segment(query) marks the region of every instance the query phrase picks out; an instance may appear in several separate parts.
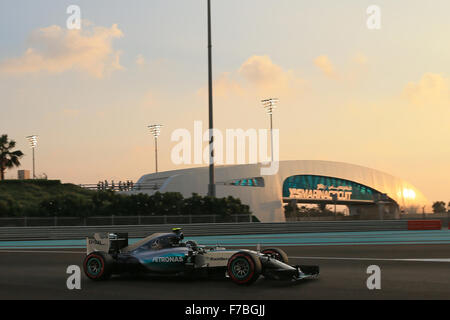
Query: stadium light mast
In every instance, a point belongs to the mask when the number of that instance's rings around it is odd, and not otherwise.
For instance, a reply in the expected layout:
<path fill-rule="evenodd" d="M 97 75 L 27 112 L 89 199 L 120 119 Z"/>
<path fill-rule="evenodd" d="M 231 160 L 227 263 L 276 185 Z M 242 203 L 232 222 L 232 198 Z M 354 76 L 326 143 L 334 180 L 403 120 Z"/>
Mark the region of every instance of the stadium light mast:
<path fill-rule="evenodd" d="M 271 160 L 273 163 L 274 158 L 273 147 L 273 118 L 272 120 L 273 115 L 273 111 L 276 107 L 277 104 L 279 100 L 278 98 L 270 98 L 261 101 L 263 106 L 266 110 L 267 114 L 269 114 L 270 118 L 270 122 L 271 142 Z"/>
<path fill-rule="evenodd" d="M 158 173 L 158 143 L 157 145 L 158 138 L 160 135 L 160 130 L 163 125 L 155 124 L 157 125 L 152 125 L 148 126 L 149 129 L 151 134 L 154 136 L 155 146 L 155 172 Z"/>
<path fill-rule="evenodd" d="M 35 149 L 37 145 L 37 135 L 33 135 L 26 137 L 28 140 L 32 149 L 32 153 L 33 171 L 33 179 L 36 179 L 35 170 Z"/>
<path fill-rule="evenodd" d="M 213 124 L 213 94 L 212 71 L 212 48 L 211 25 L 211 1 L 209 0 L 207 2 L 207 14 L 208 36 L 208 76 L 209 98 L 209 149 L 210 153 L 209 176 L 208 195 L 212 197 L 216 197 L 216 191 L 214 171 L 214 147 Z"/>

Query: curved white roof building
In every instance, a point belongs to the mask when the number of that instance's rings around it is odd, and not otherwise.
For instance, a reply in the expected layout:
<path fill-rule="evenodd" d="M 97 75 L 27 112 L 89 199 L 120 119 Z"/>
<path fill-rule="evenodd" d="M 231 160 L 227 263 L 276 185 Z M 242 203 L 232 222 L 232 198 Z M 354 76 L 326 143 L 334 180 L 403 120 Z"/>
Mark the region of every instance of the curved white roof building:
<path fill-rule="evenodd" d="M 285 221 L 283 203 L 322 203 L 344 205 L 349 207 L 351 215 L 369 216 L 383 218 L 392 218 L 398 215 L 400 211 L 410 208 L 421 208 L 430 204 L 423 194 L 408 182 L 377 170 L 346 163 L 328 161 L 304 160 L 296 161 L 280 161 L 278 172 L 272 175 L 261 175 L 261 169 L 268 167 L 262 164 L 255 164 L 220 166 L 215 168 L 216 189 L 217 197 L 233 196 L 241 199 L 242 202 L 249 205 L 253 214 L 263 222 L 278 222 Z M 188 197 L 195 193 L 206 195 L 208 190 L 209 174 L 208 167 L 200 167 L 143 175 L 136 184 L 136 188 L 143 187 L 138 192 L 152 193 L 156 191 L 165 192 L 179 192 Z"/>

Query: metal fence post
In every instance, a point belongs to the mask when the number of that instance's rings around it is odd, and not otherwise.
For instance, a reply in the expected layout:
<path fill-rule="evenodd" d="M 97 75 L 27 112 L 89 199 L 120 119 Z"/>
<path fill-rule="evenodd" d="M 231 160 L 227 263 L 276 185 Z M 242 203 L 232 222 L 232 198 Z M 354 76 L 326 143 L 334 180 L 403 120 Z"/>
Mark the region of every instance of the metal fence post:
<path fill-rule="evenodd" d="M 164 224 L 167 224 L 167 215 L 164 215 Z"/>
<path fill-rule="evenodd" d="M 114 215 L 112 215 L 111 218 L 111 225 L 114 225 Z"/>
<path fill-rule="evenodd" d="M 57 216 L 55 216 L 54 219 L 54 226 L 57 226 Z"/>
<path fill-rule="evenodd" d="M 141 225 L 141 217 L 142 216 L 138 215 L 138 225 Z"/>
<path fill-rule="evenodd" d="M 189 224 L 192 224 L 192 216 L 193 215 L 189 214 Z"/>
<path fill-rule="evenodd" d="M 27 227 L 27 218 L 25 215 L 24 220 L 24 226 Z"/>

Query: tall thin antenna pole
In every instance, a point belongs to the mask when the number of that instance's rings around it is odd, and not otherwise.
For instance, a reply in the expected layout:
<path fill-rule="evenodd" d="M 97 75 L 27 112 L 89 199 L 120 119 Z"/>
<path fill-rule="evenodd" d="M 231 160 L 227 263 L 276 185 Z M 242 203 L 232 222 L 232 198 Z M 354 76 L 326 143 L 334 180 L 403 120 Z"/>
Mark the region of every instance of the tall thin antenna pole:
<path fill-rule="evenodd" d="M 216 196 L 215 180 L 214 173 L 214 147 L 213 124 L 213 95 L 212 72 L 212 51 L 211 28 L 211 2 L 212 1 L 208 0 L 208 61 L 209 99 L 209 131 L 210 139 L 209 143 L 210 157 L 209 174 L 209 178 L 208 195 L 212 197 Z"/>

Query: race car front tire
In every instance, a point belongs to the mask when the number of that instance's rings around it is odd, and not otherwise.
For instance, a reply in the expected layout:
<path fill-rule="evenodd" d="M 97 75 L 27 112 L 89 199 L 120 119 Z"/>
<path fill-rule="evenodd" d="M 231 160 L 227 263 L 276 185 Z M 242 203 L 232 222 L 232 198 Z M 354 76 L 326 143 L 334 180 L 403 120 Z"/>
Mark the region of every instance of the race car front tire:
<path fill-rule="evenodd" d="M 83 265 L 84 271 L 87 277 L 92 280 L 97 281 L 106 280 L 110 278 L 112 274 L 112 272 L 114 261 L 112 257 L 108 253 L 99 251 L 100 252 L 93 252 L 85 257 Z"/>
<path fill-rule="evenodd" d="M 262 267 L 260 259 L 256 256 L 249 252 L 242 251 L 235 253 L 228 261 L 227 270 L 229 276 L 233 282 L 239 285 L 250 285 L 256 281 L 260 276 L 262 271 Z"/>
<path fill-rule="evenodd" d="M 262 255 L 263 254 L 269 255 L 273 257 L 277 260 L 282 262 L 286 264 L 290 264 L 289 263 L 288 255 L 281 249 L 277 248 L 268 248 L 261 251 Z"/>
<path fill-rule="evenodd" d="M 289 260 L 287 255 L 282 249 L 276 248 L 268 248 L 261 251 L 262 254 L 268 255 L 277 260 L 282 262 L 286 264 L 289 264 Z M 278 278 L 269 272 L 265 272 L 268 270 L 263 270 L 263 275 L 266 279 L 273 280 Z"/>

